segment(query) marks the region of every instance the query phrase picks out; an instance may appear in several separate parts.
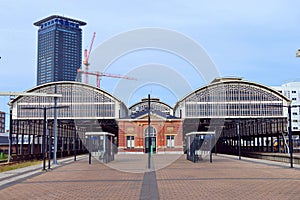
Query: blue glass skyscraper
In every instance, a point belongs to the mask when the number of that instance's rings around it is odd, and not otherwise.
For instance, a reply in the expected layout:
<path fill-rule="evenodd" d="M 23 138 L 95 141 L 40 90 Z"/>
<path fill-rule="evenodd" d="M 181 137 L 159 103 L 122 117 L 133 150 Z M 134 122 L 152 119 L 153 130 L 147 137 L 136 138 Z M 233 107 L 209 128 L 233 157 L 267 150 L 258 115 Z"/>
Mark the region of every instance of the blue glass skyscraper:
<path fill-rule="evenodd" d="M 34 23 L 34 25 L 39 27 L 38 32 L 38 46 L 37 69 L 37 85 L 57 81 L 75 81 L 77 73 L 77 69 L 81 67 L 82 59 L 82 29 L 79 27 L 86 25 L 86 22 L 81 21 L 69 18 L 56 15 L 53 15 Z"/>

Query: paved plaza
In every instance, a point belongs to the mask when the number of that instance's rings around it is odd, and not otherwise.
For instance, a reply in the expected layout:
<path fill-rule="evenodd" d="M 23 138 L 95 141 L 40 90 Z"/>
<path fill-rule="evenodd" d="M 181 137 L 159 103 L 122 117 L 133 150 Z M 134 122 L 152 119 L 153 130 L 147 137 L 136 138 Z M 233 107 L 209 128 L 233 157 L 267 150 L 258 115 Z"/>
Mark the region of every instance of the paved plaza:
<path fill-rule="evenodd" d="M 118 155 L 115 160 L 108 166 L 100 163 L 93 159 L 91 165 L 88 164 L 88 156 L 81 157 L 75 162 L 63 163 L 47 172 L 43 172 L 39 169 L 32 169 L 30 173 L 39 171 L 26 178 L 18 179 L 11 182 L 0 185 L 0 199 L 74 199 L 182 199 L 255 199 L 300 199 L 300 170 L 297 164 L 294 169 L 289 168 L 289 164 L 243 158 L 239 161 L 236 157 L 221 155 L 214 155 L 212 164 L 207 158 L 197 163 L 191 162 L 185 159 L 185 154 L 176 158 L 173 154 L 173 161 L 169 163 L 171 155 L 155 155 L 152 161 L 161 167 L 155 171 L 147 170 L 147 155 Z M 144 167 L 144 172 L 139 171 L 129 172 L 135 167 L 140 170 Z M 4 181 L 4 174 L 0 178 L 0 183 Z M 164 166 L 160 163 L 168 163 Z M 116 166 L 122 167 L 116 170 Z M 12 177 L 6 177 L 8 181 Z"/>

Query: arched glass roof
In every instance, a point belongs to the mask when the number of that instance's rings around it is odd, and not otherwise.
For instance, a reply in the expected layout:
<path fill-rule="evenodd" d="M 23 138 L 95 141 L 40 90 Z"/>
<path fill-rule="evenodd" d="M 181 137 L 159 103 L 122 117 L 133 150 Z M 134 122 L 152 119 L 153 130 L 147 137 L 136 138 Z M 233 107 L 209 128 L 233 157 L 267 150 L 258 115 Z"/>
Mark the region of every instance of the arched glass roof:
<path fill-rule="evenodd" d="M 63 98 L 58 98 L 58 102 L 57 106 L 67 106 L 67 108 L 58 109 L 57 111 L 59 119 L 112 119 L 126 117 L 128 112 L 125 104 L 112 95 L 105 91 L 96 87 L 78 82 L 63 81 L 59 82 L 53 82 L 37 86 L 25 92 L 46 93 L 55 93 L 55 86 L 58 94 L 62 94 Z M 36 108 L 51 107 L 55 106 L 53 97 L 20 96 L 18 96 L 9 103 L 13 106 L 13 119 L 43 119 L 43 110 L 31 109 L 26 109 L 26 107 Z M 53 113 L 54 109 L 49 109 L 47 112 L 47 118 L 53 118 Z"/>
<path fill-rule="evenodd" d="M 253 117 L 276 117 L 284 115 L 283 110 L 290 100 L 275 90 L 269 87 L 256 83 L 245 81 L 240 78 L 219 78 L 214 80 L 211 84 L 205 86 L 190 93 L 177 103 L 174 108 L 175 116 L 181 115 L 182 118 L 219 118 L 242 117 L 246 118 Z"/>
<path fill-rule="evenodd" d="M 173 114 L 173 111 L 172 107 L 165 103 L 160 101 L 158 98 L 151 98 L 150 100 L 150 104 L 151 110 L 159 111 L 166 114 Z M 142 101 L 135 104 L 129 107 L 129 110 L 131 114 L 133 114 L 145 111 L 148 109 L 148 99 L 144 98 L 146 99 L 142 99 Z"/>

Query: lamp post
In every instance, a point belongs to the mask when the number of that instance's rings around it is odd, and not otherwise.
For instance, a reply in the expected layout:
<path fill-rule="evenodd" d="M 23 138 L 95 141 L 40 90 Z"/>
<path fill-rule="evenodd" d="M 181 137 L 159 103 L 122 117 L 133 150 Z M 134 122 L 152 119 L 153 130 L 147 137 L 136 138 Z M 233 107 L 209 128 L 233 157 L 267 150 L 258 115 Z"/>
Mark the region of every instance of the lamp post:
<path fill-rule="evenodd" d="M 237 124 L 237 128 L 238 140 L 238 152 L 239 160 L 241 160 L 241 142 L 240 127 L 240 119 L 239 119 Z"/>
<path fill-rule="evenodd" d="M 44 93 L 26 92 L 0 92 L 0 96 L 9 96 L 12 98 L 10 99 L 12 102 L 13 98 L 11 97 L 16 96 L 29 96 L 46 97 L 52 97 L 61 98 L 62 96 L 62 94 L 54 94 Z M 10 123 L 9 140 L 9 152 L 8 161 L 9 163 L 12 157 L 12 139 L 13 129 L 12 120 L 13 122 L 12 116 L 12 112 L 13 106 L 10 101 L 8 104 L 10 107 Z M 1 56 L 0 58 L 1 60 Z"/>
<path fill-rule="evenodd" d="M 77 138 L 76 137 L 77 128 L 78 127 L 74 126 L 74 136 L 73 141 L 74 139 L 73 147 L 74 157 L 74 161 L 76 161 L 76 142 Z"/>
<path fill-rule="evenodd" d="M 288 105 L 277 105 L 279 106 L 273 105 L 269 105 L 272 107 L 286 107 L 288 110 L 288 132 L 289 148 L 290 165 L 290 168 L 293 168 L 293 148 L 292 133 L 291 126 L 292 128 L 291 112 L 291 108 L 300 107 L 300 105 L 291 105 L 291 102 L 289 102 Z"/>
<path fill-rule="evenodd" d="M 291 101 L 287 106 L 281 106 L 283 107 L 287 107 L 288 109 L 288 132 L 289 146 L 290 162 L 290 168 L 293 168 L 293 148 L 292 133 L 291 126 L 292 128 L 291 112 L 291 108 L 300 107 L 300 105 L 291 105 Z"/>
<path fill-rule="evenodd" d="M 241 121 L 239 117 L 236 123 L 236 120 L 227 119 L 225 123 L 227 122 L 233 124 L 237 125 L 235 126 L 237 127 L 233 126 L 233 128 L 231 130 L 235 133 L 237 134 L 237 151 L 238 159 L 241 160 L 241 138 L 240 127 Z"/>
<path fill-rule="evenodd" d="M 150 94 L 148 94 L 148 169 L 152 168 L 151 167 L 151 152 L 152 146 L 151 148 L 152 143 L 150 133 L 150 111 L 151 113 L 150 104 Z"/>
<path fill-rule="evenodd" d="M 54 122 L 53 127 L 54 125 L 53 129 L 54 135 L 54 149 L 53 160 L 53 164 L 57 164 L 57 109 L 54 109 Z M 57 107 L 57 97 L 54 97 L 54 107 L 58 108 Z M 55 83 L 55 95 L 57 92 L 57 86 Z"/>
<path fill-rule="evenodd" d="M 288 130 L 289 146 L 290 162 L 290 167 L 293 168 L 293 147 L 292 136 L 291 125 L 292 127 L 291 121 L 292 123 L 291 116 L 291 106 L 289 103 L 288 108 Z"/>
<path fill-rule="evenodd" d="M 45 106 L 43 109 L 42 107 L 43 111 L 43 139 L 42 146 L 43 162 L 43 171 L 47 170 L 45 168 L 46 157 L 45 148 L 46 143 L 45 145 L 46 140 L 45 142 L 46 137 L 47 125 L 46 110 L 47 110 Z M 38 109 L 37 107 L 36 109 Z"/>
<path fill-rule="evenodd" d="M 27 110 L 38 109 L 43 110 L 43 130 L 42 147 L 43 163 L 43 169 L 41 170 L 46 171 L 46 151 L 45 153 L 46 140 L 47 124 L 47 117 L 46 110 L 47 112 L 47 107 L 25 107 L 21 109 L 29 109 Z"/>
<path fill-rule="evenodd" d="M 39 110 L 43 110 L 43 136 L 42 145 L 43 163 L 43 171 L 46 171 L 46 154 L 45 149 L 46 141 L 47 123 L 47 110 L 52 109 L 56 109 L 67 108 L 70 106 L 55 106 L 51 107 L 25 107 L 21 109 L 26 109 L 30 110 L 35 109 Z M 50 154 L 51 148 L 49 148 L 48 159 L 50 159 Z M 50 163 L 49 161 L 48 168 L 49 170 L 50 168 Z M 49 137 L 50 139 L 50 134 Z M 54 153 L 56 153 L 55 151 Z"/>
<path fill-rule="evenodd" d="M 12 134 L 13 130 L 12 117 L 12 106 L 10 106 L 10 117 L 9 121 L 10 119 L 9 132 L 9 150 L 8 155 L 9 153 L 8 158 L 8 162 L 10 162 L 12 158 Z"/>

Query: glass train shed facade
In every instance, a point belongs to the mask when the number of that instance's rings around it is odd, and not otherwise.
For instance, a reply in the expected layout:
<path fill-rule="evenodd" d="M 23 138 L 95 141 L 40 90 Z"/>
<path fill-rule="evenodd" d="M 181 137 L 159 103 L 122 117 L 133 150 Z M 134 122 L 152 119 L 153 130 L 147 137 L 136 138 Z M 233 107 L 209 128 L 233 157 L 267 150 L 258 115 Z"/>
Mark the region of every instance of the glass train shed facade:
<path fill-rule="evenodd" d="M 266 151 L 271 152 L 283 150 L 287 132 L 287 110 L 290 100 L 275 90 L 266 86 L 236 78 L 217 78 L 209 84 L 193 91 L 177 102 L 174 109 L 162 102 L 152 101 L 151 108 L 152 116 L 167 123 L 161 128 L 163 136 L 155 135 L 155 140 L 161 142 L 156 144 L 157 150 L 170 147 L 183 151 L 179 144 L 185 145 L 185 135 L 192 132 L 214 131 L 219 139 L 216 146 L 219 151 L 235 151 L 239 135 L 241 136 L 242 144 L 245 151 Z M 114 145 L 118 146 L 121 141 L 123 148 L 135 151 L 131 148 L 139 147 L 141 152 L 145 151 L 145 141 L 137 135 L 145 135 L 145 130 L 140 127 L 146 127 L 146 123 L 142 126 L 141 122 L 147 118 L 143 115 L 147 110 L 147 102 L 143 100 L 129 108 L 116 97 L 101 89 L 85 84 L 77 82 L 62 81 L 49 83 L 37 86 L 26 92 L 53 93 L 58 93 L 64 96 L 58 99 L 57 106 L 68 106 L 57 110 L 59 145 L 62 150 L 72 149 L 72 145 L 79 149 L 84 148 L 84 132 L 106 131 L 115 135 Z M 18 96 L 10 102 L 12 110 L 12 133 L 15 137 L 13 152 L 18 155 L 29 155 L 40 151 L 39 145 L 43 130 L 43 110 L 37 109 L 27 109 L 32 108 L 54 107 L 53 98 L 45 97 L 26 97 Z M 47 112 L 47 119 L 49 134 L 53 133 L 54 110 L 50 108 Z M 137 130 L 141 129 L 141 133 L 135 132 L 133 128 L 122 128 L 127 123 L 132 124 L 136 120 Z M 74 143 L 74 131 L 77 135 L 77 139 Z M 120 141 L 120 132 L 125 137 Z M 23 136 L 27 136 L 27 143 L 24 142 Z M 183 142 L 176 143 L 180 136 Z M 176 125 L 167 124 L 176 122 Z"/>

